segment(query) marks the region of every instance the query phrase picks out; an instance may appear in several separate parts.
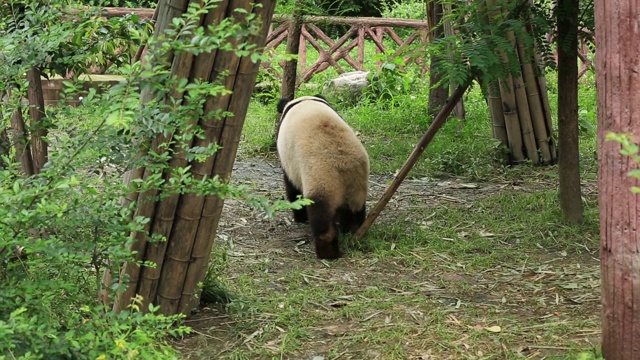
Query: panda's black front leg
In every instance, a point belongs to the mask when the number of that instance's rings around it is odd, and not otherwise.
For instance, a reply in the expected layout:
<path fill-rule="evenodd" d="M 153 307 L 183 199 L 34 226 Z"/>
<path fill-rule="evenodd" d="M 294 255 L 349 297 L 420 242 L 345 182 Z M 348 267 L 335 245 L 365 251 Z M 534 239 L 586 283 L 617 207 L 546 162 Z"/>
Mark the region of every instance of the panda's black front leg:
<path fill-rule="evenodd" d="M 288 202 L 293 202 L 297 200 L 299 196 L 303 193 L 298 189 L 295 186 L 290 180 L 286 173 L 284 175 L 285 190 Z M 293 213 L 294 221 L 298 223 L 303 223 L 308 221 L 307 209 L 303 207 L 303 208 L 295 210 L 294 208 Z"/>

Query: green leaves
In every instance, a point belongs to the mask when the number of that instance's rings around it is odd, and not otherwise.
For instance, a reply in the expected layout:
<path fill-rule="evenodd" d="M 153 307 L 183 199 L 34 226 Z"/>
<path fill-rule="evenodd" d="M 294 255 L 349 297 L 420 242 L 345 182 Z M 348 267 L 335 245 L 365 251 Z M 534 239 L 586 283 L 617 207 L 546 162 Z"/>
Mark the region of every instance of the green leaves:
<path fill-rule="evenodd" d="M 640 153 L 639 155 L 640 148 L 637 143 L 633 142 L 633 134 L 625 133 L 615 133 L 611 132 L 606 134 L 605 141 L 614 141 L 620 143 L 621 147 L 620 154 L 630 157 L 637 165 L 640 164 Z M 633 169 L 628 172 L 628 176 L 636 179 L 640 179 L 640 169 Z M 636 194 L 640 193 L 640 187 L 633 186 L 631 189 L 632 193 Z"/>

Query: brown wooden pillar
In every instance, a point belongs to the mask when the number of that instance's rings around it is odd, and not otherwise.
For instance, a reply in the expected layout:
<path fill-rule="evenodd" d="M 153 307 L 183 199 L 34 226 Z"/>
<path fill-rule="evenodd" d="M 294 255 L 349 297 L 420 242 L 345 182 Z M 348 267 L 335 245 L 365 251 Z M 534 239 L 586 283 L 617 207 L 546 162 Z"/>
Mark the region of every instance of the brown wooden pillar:
<path fill-rule="evenodd" d="M 639 180 L 629 177 L 628 172 L 639 167 L 632 158 L 620 154 L 620 144 L 604 140 L 609 132 L 632 134 L 634 143 L 640 142 L 640 35 L 637 30 L 640 17 L 640 8 L 635 0 L 595 0 L 595 10 L 596 42 L 598 46 L 596 57 L 596 67 L 598 94 L 598 151 L 599 165 L 598 178 L 601 236 L 602 303 L 603 307 L 602 328 L 602 351 L 604 359 L 627 360 L 640 359 L 640 198 L 630 192 L 631 186 L 639 186 Z"/>

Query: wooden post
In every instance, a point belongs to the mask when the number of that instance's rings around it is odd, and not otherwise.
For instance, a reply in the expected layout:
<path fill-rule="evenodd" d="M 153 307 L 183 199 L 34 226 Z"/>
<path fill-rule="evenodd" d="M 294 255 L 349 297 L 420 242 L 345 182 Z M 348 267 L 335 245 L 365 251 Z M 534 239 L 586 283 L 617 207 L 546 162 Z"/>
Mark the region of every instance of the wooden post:
<path fill-rule="evenodd" d="M 294 57 L 285 63 L 283 71 L 283 82 L 281 90 L 281 96 L 292 99 L 295 97 L 295 93 L 297 74 L 297 67 L 298 61 L 297 56 L 299 51 L 302 26 L 302 13 L 297 9 L 293 14 L 291 21 L 290 20 L 287 39 L 286 52 L 289 55 L 293 55 Z"/>
<path fill-rule="evenodd" d="M 124 309 L 136 293 L 144 298 L 143 310 L 149 302 L 158 305 L 162 314 L 188 313 L 197 303 L 198 285 L 204 278 L 224 200 L 216 196 L 202 197 L 194 194 L 174 195 L 156 201 L 159 191 L 147 191 L 137 196 L 131 193 L 127 201 L 138 200 L 135 215 L 145 216 L 151 219 L 146 228 L 151 234 L 164 236 L 167 242 L 150 244 L 144 231 L 132 235 L 136 240 L 132 249 L 137 251 L 136 261 L 149 261 L 156 264 L 156 268 L 146 267 L 141 268 L 134 262 L 125 264 L 120 281 L 128 278 L 128 288 L 118 298 L 113 308 L 117 311 Z M 228 73 L 221 81 L 234 94 L 211 97 L 205 102 L 202 119 L 194 119 L 193 125 L 200 125 L 204 131 L 204 139 L 195 138 L 189 146 L 207 146 L 215 142 L 223 148 L 205 162 L 188 163 L 185 156 L 185 149 L 176 149 L 169 163 L 172 169 L 189 165 L 195 178 L 199 179 L 219 176 L 224 182 L 229 180 L 237 149 L 244 120 L 257 74 L 259 63 L 254 63 L 250 56 L 238 57 L 235 52 L 220 50 L 214 53 L 203 54 L 196 57 L 183 53 L 176 56 L 170 55 L 167 61 L 172 61 L 172 74 L 181 78 L 204 81 L 218 80 L 222 73 Z M 275 2 L 267 0 L 223 0 L 201 20 L 205 25 L 218 23 L 224 18 L 233 16 L 239 21 L 243 20 L 235 10 L 241 8 L 245 10 L 244 14 L 253 12 L 262 24 L 261 32 L 253 38 L 232 41 L 245 41 L 255 44 L 260 48 L 264 45 L 274 8 Z M 156 32 L 167 28 L 174 16 L 180 16 L 187 8 L 189 0 L 173 1 L 170 6 L 163 0 L 159 5 Z M 160 152 L 161 146 L 171 139 L 172 134 L 158 136 L 151 145 L 153 151 Z M 137 177 L 147 177 L 153 173 L 148 169 L 139 169 L 128 174 L 125 181 L 129 182 Z M 206 115 L 213 111 L 229 111 L 234 115 L 218 120 Z M 183 95 L 173 91 L 171 97 L 180 99 Z M 164 175 L 165 180 L 170 179 L 172 175 L 169 169 Z M 143 101 L 151 95 L 142 93 Z"/>
<path fill-rule="evenodd" d="M 379 201 L 369 213 L 364 222 L 356 232 L 355 236 L 358 240 L 362 238 L 379 215 L 398 188 L 409 172 L 418 160 L 437 132 L 446 121 L 456 105 L 471 84 L 472 80 L 468 80 L 466 84 L 458 87 L 449 98 L 444 105 L 431 124 L 427 131 L 415 147 L 410 155 L 396 176 Z M 473 75 L 468 78 L 473 80 Z"/>
<path fill-rule="evenodd" d="M 640 54 L 640 36 L 637 31 L 640 10 L 635 0 L 595 0 L 595 21 L 597 50 L 596 59 L 596 68 L 598 92 L 598 182 L 601 242 L 600 255 L 601 262 L 602 320 L 602 355 L 604 359 L 627 360 L 640 359 L 640 196 L 630 192 L 631 187 L 640 185 L 640 181 L 628 176 L 629 171 L 638 169 L 638 165 L 632 158 L 620 154 L 620 144 L 604 140 L 609 132 L 633 134 L 633 142 L 637 144 L 640 140 L 640 72 L 637 65 Z"/>

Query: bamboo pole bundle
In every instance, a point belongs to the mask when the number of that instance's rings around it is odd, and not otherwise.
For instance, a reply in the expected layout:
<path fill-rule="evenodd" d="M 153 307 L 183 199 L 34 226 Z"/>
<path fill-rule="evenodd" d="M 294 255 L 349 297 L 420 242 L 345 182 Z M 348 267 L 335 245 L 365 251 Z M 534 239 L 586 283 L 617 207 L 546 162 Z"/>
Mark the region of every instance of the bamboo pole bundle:
<path fill-rule="evenodd" d="M 139 251 L 135 261 L 149 261 L 156 264 L 156 268 L 146 267 L 140 268 L 134 263 L 125 265 L 123 275 L 129 276 L 129 286 L 114 305 L 115 309 L 123 309 L 134 294 L 141 294 L 144 299 L 144 309 L 149 302 L 160 305 L 163 313 L 172 314 L 180 309 L 187 313 L 193 303 L 197 285 L 204 277 L 215 233 L 223 202 L 218 196 L 210 196 L 205 199 L 197 194 L 173 195 L 158 201 L 159 191 L 149 191 L 139 195 L 136 215 L 145 214 L 153 220 L 147 228 L 154 235 L 163 235 L 168 241 L 154 244 L 147 242 L 144 234 L 132 234 L 137 240 L 133 248 Z M 228 180 L 234 160 L 243 122 L 257 74 L 259 64 L 252 62 L 250 57 L 239 58 L 233 51 L 219 51 L 195 57 L 182 55 L 172 58 L 172 73 L 179 77 L 187 77 L 191 81 L 198 79 L 213 81 L 222 80 L 224 87 L 238 93 L 233 96 L 221 95 L 207 99 L 204 106 L 204 117 L 199 121 L 197 114 L 192 121 L 193 126 L 200 121 L 204 134 L 204 139 L 197 138 L 185 146 L 207 146 L 214 142 L 220 144 L 223 149 L 203 163 L 192 162 L 192 173 L 197 180 L 220 174 L 223 179 Z M 243 20 L 235 10 L 241 8 L 251 13 L 253 3 L 249 0 L 220 1 L 217 8 L 209 12 L 204 20 L 205 25 L 218 23 L 225 17 L 233 17 L 239 21 Z M 256 5 L 252 10 L 264 24 L 260 35 L 247 41 L 257 44 L 260 48 L 264 45 L 269 22 L 273 13 L 273 2 L 261 0 L 263 7 Z M 175 153 L 169 163 L 171 168 L 187 166 L 185 149 L 175 149 Z M 166 9 L 159 8 L 158 27 L 166 26 L 165 22 L 180 14 L 168 15 Z M 159 151 L 169 137 L 159 136 L 152 143 L 152 150 Z M 231 110 L 235 115 L 218 121 L 210 114 Z M 149 176 L 148 171 L 139 171 L 129 174 L 126 179 Z M 183 94 L 172 92 L 172 98 L 181 98 Z M 186 297 L 185 306 L 179 307 L 182 297 Z M 171 171 L 164 175 L 165 180 L 170 180 Z M 229 75 L 222 79 L 218 77 L 227 71 Z M 186 0 L 182 5 L 183 12 L 188 4 Z M 129 196 L 129 202 L 137 199 L 133 196 Z"/>
<path fill-rule="evenodd" d="M 156 295 L 157 305 L 161 305 L 161 311 L 166 314 L 175 313 L 178 307 L 186 274 L 197 232 L 202 225 L 201 209 L 203 201 L 197 197 L 189 197 L 185 196 L 180 203 L 178 208 L 174 231 L 171 235 L 171 239 L 180 239 L 180 243 L 171 241 L 167 248 L 166 255 L 166 262 L 161 271 L 160 275 L 162 283 Z M 210 80 L 216 80 L 225 71 L 229 70 L 229 75 L 222 79 L 225 89 L 234 90 L 236 70 L 240 59 L 232 52 L 226 51 L 218 51 L 211 69 Z M 223 119 L 211 119 L 211 121 L 201 124 L 205 132 L 205 142 L 197 142 L 197 146 L 206 146 L 213 142 L 217 143 L 222 146 L 220 142 L 220 136 L 226 124 Z M 205 114 L 218 109 L 228 109 L 231 99 L 230 94 L 213 98 L 205 104 Z M 205 177 L 211 176 L 215 163 L 216 154 L 205 162 L 192 164 L 194 175 Z M 227 16 L 232 16 L 234 8 L 242 8 L 250 12 L 251 8 L 248 1 L 233 1 L 226 10 L 227 13 L 220 11 Z M 198 223 L 190 227 L 185 226 L 184 220 L 193 220 L 200 219 Z M 215 233 L 215 228 L 209 229 L 210 233 Z M 183 215 L 184 211 L 189 214 Z"/>
<path fill-rule="evenodd" d="M 523 79 L 521 74 L 513 77 L 514 90 L 517 104 L 518 116 L 520 123 L 521 131 L 524 142 L 527 158 L 531 160 L 533 164 L 537 164 L 540 162 L 534 133 L 532 123 L 528 99 Z M 507 38 L 516 50 L 516 41 L 513 31 L 509 31 L 507 34 Z"/>
<path fill-rule="evenodd" d="M 520 61 L 522 65 L 522 70 L 524 78 L 525 89 L 527 94 L 532 124 L 538 148 L 544 162 L 549 164 L 554 162 L 554 156 L 552 156 L 550 138 L 551 140 L 551 134 L 546 126 L 545 113 L 543 109 L 543 99 L 538 89 L 537 82 L 532 62 L 534 58 L 533 54 L 527 54 L 522 40 L 517 39 L 517 45 Z"/>
<path fill-rule="evenodd" d="M 181 311 L 187 313 L 196 302 L 197 284 L 202 281 L 206 272 L 209 257 L 222 207 L 223 200 L 216 196 L 201 197 L 194 194 L 187 194 L 180 197 L 177 203 L 174 219 L 157 285 L 156 297 L 152 301 L 161 306 L 161 313 L 171 314 Z M 209 119 L 203 120 L 202 126 L 206 137 L 195 141 L 195 146 L 205 146 L 213 142 L 217 143 L 223 147 L 215 156 L 202 163 L 192 163 L 192 172 L 197 177 L 208 177 L 219 175 L 225 182 L 229 179 L 240 137 L 243 122 L 253 86 L 257 75 L 258 64 L 252 62 L 250 57 L 238 58 L 233 52 L 219 51 L 215 57 L 210 79 L 215 79 L 226 70 L 230 74 L 223 79 L 225 87 L 233 91 L 233 95 L 221 95 L 207 101 L 205 105 L 205 114 L 211 111 L 231 111 L 234 115 L 221 120 Z M 231 11 L 241 7 L 254 12 L 263 22 L 263 29 L 258 37 L 247 40 L 262 47 L 266 38 L 266 33 L 273 11 L 273 2 L 265 0 L 259 1 L 262 5 L 253 7 L 250 0 L 231 1 L 225 15 L 238 18 L 238 14 Z"/>
<path fill-rule="evenodd" d="M 120 282 L 128 281 L 126 290 L 119 294 L 114 305 L 114 309 L 121 310 L 125 308 L 138 291 L 137 286 L 139 281 L 141 269 L 138 263 L 144 259 L 147 242 L 147 235 L 151 229 L 153 220 L 144 225 L 143 231 L 130 234 L 135 240 L 130 250 L 134 253 L 134 261 L 125 263 L 120 274 Z M 158 3 L 158 19 L 154 31 L 157 35 L 170 27 L 172 18 L 181 16 L 187 9 L 190 0 L 178 0 L 171 3 L 163 2 Z M 128 202 L 137 201 L 137 206 L 133 216 L 153 219 L 156 214 L 156 202 L 159 191 L 155 188 L 142 193 L 133 192 L 128 195 Z M 172 134 L 160 134 L 152 141 L 151 152 L 160 154 L 165 151 L 164 147 L 171 138 Z M 145 168 L 139 168 L 131 171 L 132 173 L 125 176 L 126 185 L 130 185 L 130 181 L 137 178 L 145 180 L 155 172 L 151 169 Z M 149 101 L 153 95 L 149 89 L 143 89 L 140 102 L 145 103 Z M 169 53 L 165 61 L 173 62 L 173 53 Z"/>
<path fill-rule="evenodd" d="M 502 103 L 509 148 L 511 153 L 512 161 L 519 162 L 525 160 L 523 149 L 523 141 L 515 92 L 513 76 L 509 76 L 499 81 L 500 97 Z M 486 0 L 489 15 L 494 17 L 500 14 L 501 10 L 496 7 L 496 0 Z M 508 66 L 509 59 L 504 51 L 498 50 L 504 66 Z"/>
<path fill-rule="evenodd" d="M 253 62 L 250 57 L 242 57 L 238 66 L 228 109 L 233 115 L 225 119 L 219 143 L 223 148 L 215 156 L 215 162 L 210 176 L 219 175 L 225 182 L 230 178 L 240 138 L 252 91 L 260 65 Z M 191 257 L 181 291 L 181 298 L 176 311 L 187 313 L 197 304 L 200 290 L 197 286 L 205 277 L 212 248 L 224 200 L 219 197 L 209 197 L 205 199 L 202 213 L 202 217 L 191 253 Z M 247 41 L 256 44 L 260 48 L 264 46 L 267 35 L 268 25 L 273 15 L 275 2 L 268 0 L 255 0 L 249 4 L 254 4 L 253 11 L 259 19 L 263 21 L 263 26 L 259 34 Z"/>
<path fill-rule="evenodd" d="M 491 114 L 494 132 L 494 136 L 504 142 L 504 133 L 500 130 L 504 122 L 507 142 L 511 153 L 512 161 L 518 162 L 525 159 L 524 155 L 531 160 L 533 164 L 548 163 L 554 163 L 556 158 L 555 148 L 553 143 L 551 115 L 543 72 L 535 66 L 540 66 L 537 48 L 534 43 L 533 55 L 527 52 L 521 39 L 516 39 L 514 31 L 508 31 L 504 35 L 516 52 L 516 57 L 520 64 L 521 73 L 498 81 L 499 92 L 493 90 L 497 87 L 492 84 L 488 84 L 487 100 Z M 480 8 L 482 18 L 486 21 L 497 18 L 505 18 L 507 14 L 498 1 L 494 0 L 487 0 Z M 505 52 L 498 50 L 503 63 L 507 66 L 509 60 Z M 502 112 L 498 111 L 501 105 Z"/>
<path fill-rule="evenodd" d="M 143 308 L 147 308 L 148 304 L 154 300 L 168 243 L 175 218 L 175 214 L 180 196 L 179 194 L 171 194 L 170 196 L 159 201 L 156 206 L 156 212 L 151 229 L 152 234 L 160 236 L 166 240 L 147 244 L 145 252 L 145 260 L 154 263 L 156 267 L 144 266 L 141 270 L 137 293 L 143 297 Z M 215 54 L 200 55 L 195 60 L 192 53 L 182 53 L 175 57 L 172 67 L 172 75 L 181 78 L 188 78 L 189 82 L 208 79 L 211 71 L 211 59 L 215 59 Z M 187 149 L 176 149 L 169 163 L 170 169 L 182 168 L 188 164 L 185 153 Z M 210 16 L 201 16 L 199 26 L 206 26 L 222 20 L 222 16 L 218 17 Z M 192 129 L 197 126 L 198 118 L 197 113 L 187 120 Z M 172 99 L 182 99 L 184 95 L 173 89 L 170 94 Z M 164 175 L 167 184 L 173 176 L 170 171 Z M 193 140 L 187 142 L 186 146 L 190 148 Z M 223 13 L 219 11 L 209 13 Z"/>

